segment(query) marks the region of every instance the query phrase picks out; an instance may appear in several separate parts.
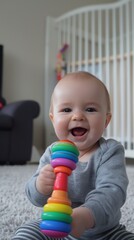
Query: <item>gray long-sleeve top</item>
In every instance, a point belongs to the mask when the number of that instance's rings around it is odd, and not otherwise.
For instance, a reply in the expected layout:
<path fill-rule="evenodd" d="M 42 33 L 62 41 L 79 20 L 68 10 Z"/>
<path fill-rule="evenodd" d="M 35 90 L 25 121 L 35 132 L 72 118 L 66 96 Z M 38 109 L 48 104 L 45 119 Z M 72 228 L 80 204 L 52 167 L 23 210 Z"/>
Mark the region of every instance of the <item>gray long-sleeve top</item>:
<path fill-rule="evenodd" d="M 78 161 L 76 168 L 69 177 L 68 182 L 68 191 L 69 197 L 72 202 L 72 208 L 80 206 L 90 208 L 95 219 L 95 227 L 85 232 L 84 237 L 88 239 L 94 237 L 94 239 L 103 234 L 103 232 L 108 230 L 119 224 L 119 221 L 121 216 L 120 209 L 124 203 L 126 199 L 126 192 L 128 183 L 128 179 L 126 173 L 125 163 L 124 156 L 124 149 L 122 145 L 118 142 L 112 139 L 106 140 L 102 137 L 99 142 L 99 147 L 96 151 L 91 157 L 89 161 L 83 163 Z M 51 162 L 51 146 L 49 146 L 41 157 L 40 162 L 38 168 L 36 172 L 31 178 L 28 182 L 26 186 L 26 193 L 29 199 L 34 205 L 42 207 L 46 203 L 49 196 L 45 196 L 39 193 L 36 188 L 36 179 L 38 175 L 41 168 L 45 165 Z"/>

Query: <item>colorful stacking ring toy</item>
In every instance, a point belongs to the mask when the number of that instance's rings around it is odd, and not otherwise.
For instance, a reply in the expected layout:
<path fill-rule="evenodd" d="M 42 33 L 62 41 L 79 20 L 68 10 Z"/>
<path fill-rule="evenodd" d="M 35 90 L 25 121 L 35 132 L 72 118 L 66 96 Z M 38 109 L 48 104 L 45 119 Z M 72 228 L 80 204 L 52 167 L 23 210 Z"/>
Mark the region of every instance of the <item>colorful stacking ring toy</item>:
<path fill-rule="evenodd" d="M 68 140 L 62 140 L 64 141 L 55 142 L 57 143 L 52 146 L 52 150 L 51 159 L 52 157 L 51 165 L 53 166 L 56 177 L 53 190 L 52 195 L 48 200 L 46 205 L 44 205 L 42 216 L 41 215 L 42 220 L 40 224 L 40 228 L 43 234 L 47 235 L 46 236 L 58 238 L 63 238 L 67 236 L 71 231 L 71 226 L 72 218 L 71 216 L 72 212 L 71 203 L 68 197 L 67 187 L 68 183 L 68 177 L 71 173 L 76 167 L 76 164 L 78 160 L 79 152 L 77 148 L 74 143 Z"/>

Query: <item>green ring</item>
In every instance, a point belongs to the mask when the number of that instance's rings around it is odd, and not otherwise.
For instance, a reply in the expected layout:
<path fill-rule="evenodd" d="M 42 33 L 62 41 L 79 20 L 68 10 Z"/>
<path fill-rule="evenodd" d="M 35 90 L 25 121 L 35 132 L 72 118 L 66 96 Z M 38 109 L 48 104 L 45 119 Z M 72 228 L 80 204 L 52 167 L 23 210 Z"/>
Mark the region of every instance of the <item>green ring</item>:
<path fill-rule="evenodd" d="M 61 213 L 57 212 L 43 212 L 42 215 L 42 220 L 54 220 L 63 222 L 70 223 L 72 222 L 72 217 L 68 214 Z"/>
<path fill-rule="evenodd" d="M 79 155 L 79 151 L 78 151 L 77 147 L 74 146 L 70 144 L 60 143 L 53 145 L 52 148 L 52 152 L 59 151 L 66 151 L 71 152 L 77 155 L 78 156 Z"/>

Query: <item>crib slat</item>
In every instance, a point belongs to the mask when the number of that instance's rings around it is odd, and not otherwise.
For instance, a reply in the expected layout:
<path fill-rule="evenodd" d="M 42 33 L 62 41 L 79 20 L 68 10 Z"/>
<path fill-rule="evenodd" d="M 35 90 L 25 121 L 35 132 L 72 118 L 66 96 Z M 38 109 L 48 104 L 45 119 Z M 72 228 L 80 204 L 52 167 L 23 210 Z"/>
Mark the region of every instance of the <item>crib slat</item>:
<path fill-rule="evenodd" d="M 68 38 L 68 24 L 67 26 L 68 22 L 67 20 L 69 19 L 64 19 L 63 24 L 63 42 L 62 46 L 65 46 L 63 45 L 67 44 Z M 63 76 L 67 73 L 67 69 L 68 55 L 68 49 L 65 55 L 64 64 Z"/>
<path fill-rule="evenodd" d="M 92 33 L 91 42 L 91 52 L 92 66 L 92 74 L 95 74 L 95 12 L 94 10 L 91 14 L 91 35 Z"/>
<path fill-rule="evenodd" d="M 82 56 L 82 14 L 80 13 L 78 17 L 78 61 L 79 63 L 78 70 L 82 70 L 82 59 L 83 61 Z"/>
<path fill-rule="evenodd" d="M 133 51 L 132 62 L 132 93 L 133 91 L 132 98 L 132 106 L 134 106 L 134 23 L 133 25 L 134 21 L 134 1 L 132 1 L 132 14 L 131 12 L 132 17 L 131 21 L 132 27 L 132 47 Z M 133 110 L 131 118 L 132 116 L 132 125 L 133 123 L 132 127 L 133 129 L 132 132 L 132 136 L 133 148 L 134 150 L 134 108 Z"/>
<path fill-rule="evenodd" d="M 76 16 L 73 16 L 72 19 L 72 64 L 73 62 L 72 67 L 72 72 L 76 71 L 75 70 L 75 62 L 76 58 L 75 60 L 76 52 L 75 50 L 76 46 L 76 38 L 75 40 L 76 34 Z"/>
<path fill-rule="evenodd" d="M 106 69 L 107 69 L 106 73 L 106 77 L 105 82 L 106 80 L 106 85 L 109 91 L 110 91 L 110 74 L 109 59 L 110 54 L 109 45 L 109 10 L 106 10 L 106 16 L 105 21 L 106 27 L 105 25 L 106 33 L 106 42 L 105 46 L 106 58 Z M 109 125 L 107 129 L 107 138 L 111 137 L 110 136 L 111 125 Z"/>
<path fill-rule="evenodd" d="M 112 73 L 113 79 L 113 134 L 114 138 L 117 138 L 118 137 L 117 132 L 117 104 L 118 103 L 117 98 L 117 63 L 116 59 L 117 51 L 116 40 L 117 42 L 116 35 L 116 9 L 113 9 L 112 12 L 112 16 L 113 32 L 113 75 Z"/>
<path fill-rule="evenodd" d="M 102 12 L 100 9 L 98 12 L 98 51 L 99 65 L 99 78 L 102 79 L 103 78 L 102 73 Z"/>
<path fill-rule="evenodd" d="M 62 22 L 62 33 L 63 31 L 62 36 L 62 45 L 66 43 L 66 22 L 65 18 Z"/>
<path fill-rule="evenodd" d="M 120 40 L 121 38 L 120 45 L 120 71 L 119 69 L 120 73 L 120 111 L 121 115 L 120 128 L 120 140 L 123 145 L 125 145 L 125 116 L 126 118 L 125 113 L 125 81 L 124 74 L 125 76 L 124 65 L 124 60 L 123 56 L 124 52 L 124 39 L 123 35 L 124 31 L 123 26 L 123 21 L 124 17 L 123 12 L 123 7 L 121 6 L 119 11 L 120 11 L 119 17 L 120 16 L 119 20 L 120 28 Z"/>
<path fill-rule="evenodd" d="M 69 17 L 67 20 L 67 44 L 69 45 L 69 49 L 68 52 L 69 50 L 67 65 L 67 72 L 70 72 L 71 71 L 70 66 L 71 59 L 70 58 L 70 54 L 71 48 L 70 50 L 71 46 L 71 43 L 70 45 L 71 39 L 70 41 L 71 35 L 70 37 L 71 33 L 71 27 L 70 29 L 71 24 L 71 20 Z"/>
<path fill-rule="evenodd" d="M 129 9 L 129 5 L 127 2 L 126 9 L 126 36 L 127 34 L 126 42 L 127 58 L 127 64 L 126 68 L 127 72 L 127 77 L 126 75 L 127 79 L 127 117 L 126 115 L 127 121 L 127 148 L 130 149 L 131 149 L 131 120 L 130 116 L 131 106 L 131 94 L 130 77 L 130 54 L 129 56 L 130 50 L 130 26 L 129 28 L 130 24 L 129 17 L 130 13 Z"/>
<path fill-rule="evenodd" d="M 58 25 L 58 46 L 57 53 L 61 47 L 62 41 L 62 22 L 59 22 Z"/>
<path fill-rule="evenodd" d="M 85 30 L 84 34 L 85 48 L 85 54 L 84 52 L 85 60 L 85 71 L 88 71 L 88 62 L 89 58 L 88 53 L 88 12 L 85 12 Z"/>

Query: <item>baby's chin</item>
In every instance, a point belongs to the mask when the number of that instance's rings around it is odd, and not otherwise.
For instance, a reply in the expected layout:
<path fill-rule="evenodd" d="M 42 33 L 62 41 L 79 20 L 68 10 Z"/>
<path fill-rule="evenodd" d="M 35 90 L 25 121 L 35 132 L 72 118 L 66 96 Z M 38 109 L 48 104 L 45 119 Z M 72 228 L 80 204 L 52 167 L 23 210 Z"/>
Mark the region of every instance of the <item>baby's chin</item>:
<path fill-rule="evenodd" d="M 87 154 L 87 152 L 91 153 L 95 151 L 98 147 L 99 146 L 98 142 L 92 143 L 92 144 L 88 141 L 86 140 L 82 142 L 80 141 L 74 141 L 75 144 L 80 152 L 86 152 Z"/>
<path fill-rule="evenodd" d="M 85 151 L 86 147 L 84 142 L 83 141 L 75 140 L 73 141 L 74 143 L 77 147 L 79 151 Z"/>

